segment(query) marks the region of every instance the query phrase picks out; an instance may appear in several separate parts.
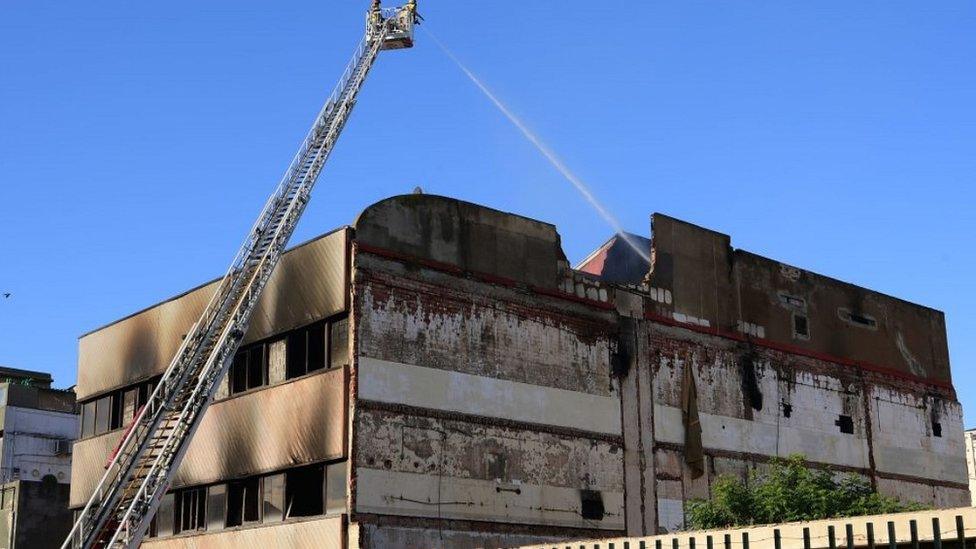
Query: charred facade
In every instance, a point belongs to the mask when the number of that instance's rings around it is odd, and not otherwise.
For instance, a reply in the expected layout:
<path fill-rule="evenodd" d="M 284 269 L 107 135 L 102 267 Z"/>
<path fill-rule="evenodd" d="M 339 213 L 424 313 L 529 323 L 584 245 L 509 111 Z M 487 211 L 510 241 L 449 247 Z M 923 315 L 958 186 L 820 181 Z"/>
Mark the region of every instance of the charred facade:
<path fill-rule="evenodd" d="M 683 501 L 708 495 L 711 483 L 721 474 L 742 475 L 776 457 L 803 452 L 811 466 L 863 474 L 882 492 L 939 507 L 969 504 L 960 408 L 952 388 L 943 313 L 732 248 L 729 237 L 656 213 L 649 240 L 631 236 L 631 244 L 646 248 L 650 263 L 616 237 L 574 269 L 565 258 L 555 226 L 440 196 L 410 195 L 387 199 L 367 208 L 352 225 L 296 247 L 286 254 L 264 294 L 241 349 L 201 425 L 157 518 L 148 546 L 182 546 L 202 535 L 215 547 L 257 544 L 320 547 L 499 547 L 572 538 L 651 534 L 683 527 Z M 71 503 L 81 507 L 97 482 L 107 457 L 210 294 L 206 285 L 81 337 L 78 392 L 82 407 L 82 438 L 75 446 Z"/>

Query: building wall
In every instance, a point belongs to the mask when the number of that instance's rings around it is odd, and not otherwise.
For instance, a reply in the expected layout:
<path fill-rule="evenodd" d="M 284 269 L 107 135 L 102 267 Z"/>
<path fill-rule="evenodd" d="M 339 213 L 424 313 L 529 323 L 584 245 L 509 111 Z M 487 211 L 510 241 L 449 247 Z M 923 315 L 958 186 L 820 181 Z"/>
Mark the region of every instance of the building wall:
<path fill-rule="evenodd" d="M 354 486 L 352 519 L 358 524 L 360 547 L 429 546 L 441 538 L 445 547 L 496 546 L 576 532 L 623 530 L 623 476 L 619 399 L 609 372 L 610 308 L 550 296 L 562 292 L 565 262 L 552 226 L 447 199 L 425 196 L 390 199 L 366 210 L 358 219 L 353 267 L 354 383 L 356 390 L 351 461 Z M 598 517 L 583 511 L 585 497 L 601 501 Z M 418 244 L 412 229 L 433 222 Z"/>
<path fill-rule="evenodd" d="M 4 405 L 2 422 L 3 435 L 0 441 L 0 454 L 2 458 L 0 465 L 0 476 L 4 482 L 16 479 L 39 481 L 46 476 L 51 475 L 60 483 L 67 484 L 71 478 L 71 458 L 68 445 L 77 436 L 79 425 L 79 418 L 77 414 Z"/>
<path fill-rule="evenodd" d="M 942 508 L 968 501 L 960 409 L 951 382 L 942 313 L 731 248 L 729 236 L 655 214 L 651 272 L 639 277 L 623 246 L 584 273 L 570 270 L 554 226 L 439 196 L 413 195 L 386 199 L 364 210 L 351 229 L 330 234 L 287 253 L 265 293 L 246 342 L 268 341 L 270 385 L 231 396 L 226 381 L 206 416 L 173 485 L 193 487 L 348 456 L 348 528 L 341 526 L 348 547 L 501 547 L 587 537 L 652 534 L 683 527 L 685 501 L 709 496 L 712 483 L 723 474 L 744 475 L 776 458 L 803 452 L 811 466 L 864 475 L 882 492 Z M 205 286 L 82 337 L 78 392 L 87 401 L 159 373 L 207 297 Z M 283 382 L 287 345 L 282 333 L 348 309 L 350 367 Z M 155 539 L 149 545 L 240 544 L 288 540 L 328 518 Z M 102 473 L 105 459 L 122 434 L 120 429 L 76 443 L 71 506 L 82 506 Z M 681 400 L 686 371 L 695 379 L 705 465 L 702 478 L 691 478 Z M 612 282 L 600 279 L 604 271 L 616 273 Z M 620 256 L 628 268 L 611 269 Z"/>
<path fill-rule="evenodd" d="M 965 437 L 964 441 L 966 458 L 968 473 L 968 479 L 972 505 L 976 506 L 976 429 L 965 430 Z"/>

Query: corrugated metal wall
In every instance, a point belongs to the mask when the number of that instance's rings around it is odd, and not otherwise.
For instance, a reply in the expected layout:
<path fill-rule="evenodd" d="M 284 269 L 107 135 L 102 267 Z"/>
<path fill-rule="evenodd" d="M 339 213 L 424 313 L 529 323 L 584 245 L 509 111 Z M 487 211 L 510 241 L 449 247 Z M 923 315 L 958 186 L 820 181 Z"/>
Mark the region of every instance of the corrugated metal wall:
<path fill-rule="evenodd" d="M 190 326 L 196 321 L 216 287 L 216 282 L 212 282 L 83 336 L 79 342 L 79 363 L 77 397 L 81 400 L 149 378 L 165 370 Z M 253 314 L 244 343 L 256 340 L 303 325 L 345 310 L 347 302 L 347 257 L 349 229 L 344 228 L 289 250 L 283 257 L 267 285 Z"/>
<path fill-rule="evenodd" d="M 338 458 L 344 455 L 346 417 L 345 412 L 346 372 L 344 368 L 325 372 L 214 403 L 207 411 L 174 480 L 174 487 L 212 483 L 222 480 L 281 469 L 299 464 Z M 123 432 L 118 431 L 76 442 L 74 450 L 70 505 L 75 508 L 84 505 L 103 474 L 107 456 L 116 445 Z"/>

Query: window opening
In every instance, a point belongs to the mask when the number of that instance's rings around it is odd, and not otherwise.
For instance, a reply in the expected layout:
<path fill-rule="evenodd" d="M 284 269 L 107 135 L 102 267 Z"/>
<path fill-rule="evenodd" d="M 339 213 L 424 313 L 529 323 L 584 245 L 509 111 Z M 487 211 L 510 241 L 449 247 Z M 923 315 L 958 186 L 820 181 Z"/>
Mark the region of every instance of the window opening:
<path fill-rule="evenodd" d="M 323 513 L 323 494 L 324 488 L 323 465 L 319 464 L 291 470 L 286 473 L 285 481 L 286 511 L 286 518 L 318 515 Z"/>
<path fill-rule="evenodd" d="M 847 434 L 854 434 L 854 429 L 853 420 L 851 416 L 841 414 L 836 422 L 835 420 L 835 425 L 839 427 L 841 432 Z"/>

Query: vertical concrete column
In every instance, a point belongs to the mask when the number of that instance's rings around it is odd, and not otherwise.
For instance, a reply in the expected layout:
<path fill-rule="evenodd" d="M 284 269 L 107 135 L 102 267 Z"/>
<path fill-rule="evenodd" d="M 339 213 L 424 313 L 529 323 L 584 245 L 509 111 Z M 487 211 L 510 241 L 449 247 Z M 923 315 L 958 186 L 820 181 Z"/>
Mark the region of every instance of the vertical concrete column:
<path fill-rule="evenodd" d="M 627 535 L 632 536 L 652 535 L 657 533 L 656 508 L 656 486 L 653 449 L 653 399 L 647 341 L 638 319 L 643 318 L 643 297 L 617 290 L 616 301 L 620 315 L 617 345 L 613 363 L 614 373 L 620 384 L 622 422 L 624 440 L 625 512 Z"/>

